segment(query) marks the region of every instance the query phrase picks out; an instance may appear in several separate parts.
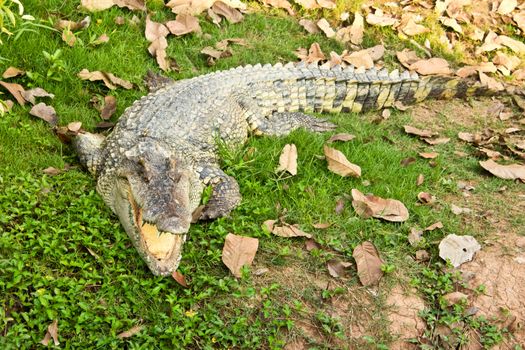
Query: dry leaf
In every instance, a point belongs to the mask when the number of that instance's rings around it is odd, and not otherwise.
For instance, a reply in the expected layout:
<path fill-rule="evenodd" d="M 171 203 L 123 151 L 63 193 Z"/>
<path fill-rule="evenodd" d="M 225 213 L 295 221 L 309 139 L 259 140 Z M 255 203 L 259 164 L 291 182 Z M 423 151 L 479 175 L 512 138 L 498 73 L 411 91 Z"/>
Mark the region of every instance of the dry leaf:
<path fill-rule="evenodd" d="M 379 254 L 373 243 L 366 241 L 356 247 L 353 252 L 353 256 L 356 262 L 358 276 L 362 284 L 366 286 L 377 284 L 383 275 L 381 268 L 383 262 L 379 256 Z"/>
<path fill-rule="evenodd" d="M 450 138 L 442 137 L 444 138 L 422 138 L 424 139 L 422 140 L 431 145 L 439 145 L 448 143 L 450 140 Z"/>
<path fill-rule="evenodd" d="M 439 153 L 433 152 L 428 153 L 422 152 L 418 154 L 423 158 L 428 159 L 433 159 L 439 156 Z"/>
<path fill-rule="evenodd" d="M 313 227 L 317 229 L 326 229 L 332 226 L 332 224 L 328 223 L 316 223 L 312 224 Z"/>
<path fill-rule="evenodd" d="M 335 213 L 339 215 L 343 212 L 345 205 L 344 200 L 342 199 L 340 199 L 336 201 L 336 204 L 334 209 Z"/>
<path fill-rule="evenodd" d="M 515 13 L 513 17 L 514 20 L 522 32 L 525 32 L 525 11 L 521 10 L 523 11 L 517 12 Z"/>
<path fill-rule="evenodd" d="M 479 71 L 479 75 L 480 81 L 483 86 L 487 86 L 490 90 L 497 91 L 502 91 L 505 89 L 502 83 L 497 81 L 494 79 Z"/>
<path fill-rule="evenodd" d="M 40 342 L 43 346 L 48 346 L 49 342 L 52 337 L 55 346 L 57 346 L 60 344 L 58 340 L 58 320 L 55 320 L 48 326 L 47 331 L 44 337 Z"/>
<path fill-rule="evenodd" d="M 262 2 L 273 7 L 278 8 L 282 8 L 288 11 L 288 13 L 292 16 L 296 15 L 295 14 L 290 3 L 286 0 L 262 0 Z"/>
<path fill-rule="evenodd" d="M 319 33 L 319 28 L 318 28 L 316 23 L 310 20 L 306 19 L 301 19 L 299 22 L 299 23 L 308 33 L 312 34 Z"/>
<path fill-rule="evenodd" d="M 184 14 L 197 15 L 207 9 L 211 7 L 214 1 L 206 0 L 195 0 L 191 1 L 185 0 L 170 0 L 165 6 L 171 8 L 172 12 L 178 14 Z M 228 1 L 224 1 L 225 3 Z"/>
<path fill-rule="evenodd" d="M 349 262 L 347 262 L 341 261 L 337 259 L 331 259 L 327 261 L 327 268 L 330 275 L 335 278 L 339 278 L 344 277 L 347 273 L 348 268 L 353 265 Z"/>
<path fill-rule="evenodd" d="M 443 295 L 442 299 L 446 301 L 449 306 L 457 304 L 464 303 L 468 300 L 468 296 L 466 294 L 459 292 L 452 292 L 444 295 Z"/>
<path fill-rule="evenodd" d="M 182 35 L 194 32 L 201 32 L 201 30 L 198 19 L 192 15 L 186 14 L 178 14 L 175 21 L 170 21 L 165 24 L 171 33 L 177 36 L 182 36 Z"/>
<path fill-rule="evenodd" d="M 465 262 L 471 261 L 475 253 L 481 249 L 481 247 L 474 237 L 466 235 L 460 236 L 454 234 L 450 234 L 445 237 L 439 244 L 439 255 L 442 259 L 446 260 L 450 260 L 451 264 L 456 268 Z"/>
<path fill-rule="evenodd" d="M 67 127 L 68 131 L 69 131 L 75 134 L 78 134 L 79 130 L 80 131 L 82 124 L 80 121 L 76 121 L 68 123 Z"/>
<path fill-rule="evenodd" d="M 366 49 L 366 50 L 374 62 L 380 60 L 383 56 L 385 52 L 385 50 L 384 45 L 380 44 Z"/>
<path fill-rule="evenodd" d="M 445 75 L 452 74 L 452 70 L 451 70 L 447 61 L 441 58 L 432 58 L 425 60 L 420 60 L 410 65 L 409 69 L 417 72 L 422 75 L 428 75 L 441 74 Z"/>
<path fill-rule="evenodd" d="M 135 10 L 143 11 L 147 10 L 145 5 L 144 0 L 113 0 L 116 5 L 121 8 L 125 7 L 132 11 Z"/>
<path fill-rule="evenodd" d="M 37 87 L 29 90 L 22 91 L 21 94 L 25 100 L 29 102 L 34 105 L 36 103 L 35 98 L 38 97 L 48 97 L 52 99 L 56 96 L 55 95 L 48 92 L 41 88 Z"/>
<path fill-rule="evenodd" d="M 101 111 L 101 117 L 103 120 L 107 120 L 111 118 L 111 117 L 116 111 L 117 106 L 116 102 L 116 98 L 113 96 L 109 96 L 109 95 L 104 97 L 104 105 Z"/>
<path fill-rule="evenodd" d="M 14 77 L 25 74 L 25 71 L 19 69 L 11 66 L 12 67 L 8 67 L 4 72 L 3 71 L 2 78 L 6 79 Z"/>
<path fill-rule="evenodd" d="M 430 254 L 425 250 L 419 250 L 415 252 L 415 259 L 416 261 L 420 261 L 422 262 L 430 260 Z"/>
<path fill-rule="evenodd" d="M 400 163 L 401 166 L 406 167 L 416 162 L 416 158 L 412 157 L 409 157 L 402 159 Z"/>
<path fill-rule="evenodd" d="M 415 246 L 422 240 L 423 236 L 423 231 L 415 228 L 411 228 L 410 231 L 410 233 L 408 235 L 408 239 L 409 243 L 413 246 Z"/>
<path fill-rule="evenodd" d="M 105 34 L 100 35 L 97 39 L 90 43 L 91 45 L 96 46 L 105 43 L 109 42 L 109 38 L 110 39 L 108 35 L 104 33 Z"/>
<path fill-rule="evenodd" d="M 4 87 L 17 101 L 20 105 L 24 105 L 26 101 L 25 100 L 22 95 L 22 92 L 26 91 L 24 89 L 20 84 L 3 82 L 4 81 L 0 81 L 0 85 Z"/>
<path fill-rule="evenodd" d="M 497 43 L 501 45 L 505 46 L 509 48 L 513 51 L 519 54 L 525 54 L 525 43 L 522 42 L 504 35 L 499 35 L 496 40 Z"/>
<path fill-rule="evenodd" d="M 317 4 L 316 0 L 294 0 L 294 2 L 299 4 L 306 9 L 313 9 L 321 7 Z"/>
<path fill-rule="evenodd" d="M 282 226 L 274 226 L 272 231 L 271 232 L 276 236 L 289 238 L 290 237 L 301 237 L 312 238 L 312 235 L 303 231 L 299 229 L 297 225 L 290 225 L 285 223 L 284 222 Z"/>
<path fill-rule="evenodd" d="M 442 17 L 441 16 L 440 21 L 444 26 L 451 28 L 456 32 L 459 33 L 463 33 L 462 28 L 454 18 Z"/>
<path fill-rule="evenodd" d="M 146 38 L 149 42 L 153 42 L 156 40 L 160 38 L 166 37 L 169 33 L 169 31 L 165 25 L 164 24 L 152 21 L 148 15 L 146 18 L 145 32 L 145 36 Z"/>
<path fill-rule="evenodd" d="M 505 55 L 507 54 L 498 51 L 493 59 L 493 63 L 497 65 L 501 65 L 508 69 L 509 71 L 513 71 L 514 70 L 521 64 L 521 60 L 518 57 L 510 55 Z"/>
<path fill-rule="evenodd" d="M 359 166 L 349 162 L 343 153 L 333 148 L 329 147 L 325 145 L 323 148 L 326 159 L 328 163 L 328 169 L 333 172 L 344 177 L 348 176 L 357 177 L 361 177 L 361 169 Z"/>
<path fill-rule="evenodd" d="M 404 125 L 404 131 L 408 134 L 410 134 L 425 138 L 427 138 L 432 137 L 437 135 L 438 134 L 429 130 L 423 130 L 413 127 L 409 125 Z"/>
<path fill-rule="evenodd" d="M 277 221 L 278 220 L 273 220 L 269 219 L 269 220 L 264 221 L 262 225 L 264 231 L 268 232 L 266 233 L 271 233 L 273 231 L 274 225 Z"/>
<path fill-rule="evenodd" d="M 332 142 L 339 141 L 346 142 L 354 139 L 355 137 L 356 136 L 351 134 L 345 133 L 339 133 L 330 137 L 330 138 L 326 141 L 330 143 Z"/>
<path fill-rule="evenodd" d="M 183 274 L 177 271 L 174 271 L 172 274 L 172 278 L 180 285 L 185 288 L 188 288 L 185 278 Z"/>
<path fill-rule="evenodd" d="M 415 51 L 408 49 L 404 49 L 401 51 L 396 52 L 396 56 L 401 64 L 407 68 L 410 68 L 411 65 L 420 60 L 420 58 L 416 55 Z"/>
<path fill-rule="evenodd" d="M 366 49 L 362 50 L 353 52 L 348 55 L 343 55 L 343 60 L 355 66 L 356 67 L 362 67 L 366 69 L 372 68 L 374 66 L 374 62 L 371 56 L 369 51 Z"/>
<path fill-rule="evenodd" d="M 432 231 L 436 229 L 440 229 L 444 227 L 441 221 L 439 221 L 431 225 L 424 229 L 424 231 Z"/>
<path fill-rule="evenodd" d="M 109 8 L 113 6 L 114 4 L 114 0 L 81 0 L 81 7 L 85 8 L 87 10 L 92 12 L 104 10 Z"/>
<path fill-rule="evenodd" d="M 236 235 L 229 232 L 226 237 L 222 253 L 222 261 L 227 266 L 234 276 L 241 278 L 241 268 L 245 265 L 250 266 L 252 263 L 258 248 L 259 241 L 255 238 Z"/>
<path fill-rule="evenodd" d="M 44 103 L 40 103 L 35 105 L 31 108 L 31 109 L 29 113 L 34 116 L 38 117 L 44 120 L 50 124 L 50 125 L 54 126 L 56 125 L 58 120 L 57 118 L 55 109 L 51 106 L 49 106 Z"/>
<path fill-rule="evenodd" d="M 358 215 L 366 218 L 371 216 L 393 222 L 403 222 L 409 219 L 409 211 L 402 202 L 392 199 L 385 199 L 371 195 L 365 195 L 356 189 L 352 189 L 351 193 L 353 198 L 352 205 Z"/>
<path fill-rule="evenodd" d="M 377 11 L 373 14 L 371 13 L 366 16 L 366 22 L 371 25 L 380 26 L 391 26 L 396 25 L 400 22 L 397 19 L 388 14 L 385 14 L 381 11 Z"/>
<path fill-rule="evenodd" d="M 48 167 L 41 171 L 45 174 L 51 176 L 55 176 L 61 174 L 62 172 L 61 170 L 53 167 Z"/>
<path fill-rule="evenodd" d="M 295 144 L 287 144 L 283 149 L 279 159 L 279 165 L 275 172 L 285 171 L 289 172 L 293 176 L 297 175 L 297 149 Z"/>
<path fill-rule="evenodd" d="M 318 5 L 323 8 L 331 9 L 335 9 L 336 8 L 336 4 L 335 0 L 317 0 Z"/>
<path fill-rule="evenodd" d="M 332 38 L 335 37 L 336 33 L 331 27 L 327 20 L 323 18 L 317 22 L 317 26 L 323 31 L 328 38 Z"/>
<path fill-rule="evenodd" d="M 424 176 L 423 174 L 419 174 L 416 181 L 416 185 L 419 186 L 423 184 L 424 180 Z"/>
<path fill-rule="evenodd" d="M 73 47 L 77 39 L 76 38 L 74 34 L 69 28 L 65 28 L 62 33 L 62 39 L 65 43 L 71 47 Z"/>
<path fill-rule="evenodd" d="M 305 242 L 305 247 L 307 251 L 312 251 L 313 249 L 317 249 L 317 250 L 321 249 L 321 247 L 315 240 L 311 239 L 307 239 Z"/>
<path fill-rule="evenodd" d="M 304 62 L 311 63 L 318 62 L 324 60 L 326 58 L 321 49 L 318 43 L 312 43 L 307 53 L 306 49 L 301 48 L 296 51 L 296 54 L 301 61 L 306 61 Z"/>
<path fill-rule="evenodd" d="M 462 208 L 453 204 L 452 203 L 450 207 L 452 212 L 452 213 L 456 215 L 465 214 L 469 214 L 473 211 L 471 209 L 467 208 Z"/>
<path fill-rule="evenodd" d="M 120 333 L 116 336 L 120 339 L 122 339 L 131 337 L 134 335 L 140 332 L 144 327 L 143 325 L 137 325 L 135 326 L 134 326 L 128 330 Z"/>
<path fill-rule="evenodd" d="M 414 36 L 419 35 L 425 33 L 429 31 L 430 30 L 422 25 L 416 23 L 413 18 L 410 18 L 405 24 L 398 27 L 398 29 L 402 31 L 405 34 L 409 36 Z"/>
<path fill-rule="evenodd" d="M 221 1 L 216 1 L 211 8 L 211 10 L 217 14 L 222 16 L 226 18 L 230 23 L 237 23 L 243 20 L 243 16 L 241 12 L 238 10 L 226 4 Z"/>
<path fill-rule="evenodd" d="M 507 15 L 509 14 L 515 9 L 518 4 L 517 0 L 502 0 L 498 8 L 497 12 L 501 15 Z"/>
<path fill-rule="evenodd" d="M 362 43 L 364 31 L 364 21 L 363 16 L 359 13 L 355 13 L 354 16 L 354 20 L 350 28 L 350 42 L 355 45 L 359 45 Z"/>
<path fill-rule="evenodd" d="M 422 203 L 425 204 L 430 204 L 434 202 L 435 201 L 435 197 L 429 193 L 425 192 L 419 192 L 417 196 L 418 200 Z"/>
<path fill-rule="evenodd" d="M 479 163 L 484 169 L 488 171 L 495 176 L 502 179 L 509 179 L 513 180 L 518 179 L 525 181 L 525 165 L 516 164 L 504 165 L 497 164 L 497 163 L 490 159 L 486 161 L 480 161 Z"/>
<path fill-rule="evenodd" d="M 126 89 L 130 89 L 133 88 L 133 84 L 128 81 L 119 78 L 110 73 L 106 72 L 96 71 L 91 72 L 86 69 L 84 69 L 78 73 L 78 77 L 83 80 L 87 80 L 94 81 L 102 80 L 109 89 L 113 90 L 120 86 Z"/>

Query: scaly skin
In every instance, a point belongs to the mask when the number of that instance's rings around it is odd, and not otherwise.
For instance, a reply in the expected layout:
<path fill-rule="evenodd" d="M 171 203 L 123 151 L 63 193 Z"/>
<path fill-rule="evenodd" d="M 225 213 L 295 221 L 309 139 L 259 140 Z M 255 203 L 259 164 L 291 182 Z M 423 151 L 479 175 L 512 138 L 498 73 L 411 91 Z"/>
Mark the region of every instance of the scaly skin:
<path fill-rule="evenodd" d="M 157 275 L 168 275 L 177 269 L 194 210 L 199 206 L 204 186 L 212 185 L 213 189 L 212 197 L 200 215 L 200 219 L 211 219 L 226 215 L 238 205 L 241 199 L 238 183 L 219 168 L 217 141 L 221 140 L 228 148 L 245 143 L 249 133 L 269 135 L 285 135 L 299 127 L 318 132 L 334 129 L 334 124 L 305 114 L 311 112 L 359 112 L 389 107 L 398 101 L 406 105 L 422 101 L 427 97 L 444 98 L 485 93 L 485 89 L 451 77 L 419 77 L 415 74 L 348 68 L 323 69 L 315 65 L 278 65 L 247 66 L 180 81 L 158 89 L 137 101 L 127 109 L 110 135 L 104 141 L 99 135 L 81 134 L 74 140 L 81 161 L 97 178 L 97 189 L 105 201 L 117 215 L 136 248 L 153 273 Z"/>

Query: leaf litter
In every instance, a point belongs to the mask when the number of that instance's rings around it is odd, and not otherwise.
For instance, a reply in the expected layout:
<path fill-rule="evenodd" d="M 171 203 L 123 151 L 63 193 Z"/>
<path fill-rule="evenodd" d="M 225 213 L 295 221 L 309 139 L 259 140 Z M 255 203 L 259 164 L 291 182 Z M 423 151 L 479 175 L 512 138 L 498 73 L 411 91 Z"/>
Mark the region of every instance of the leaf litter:
<path fill-rule="evenodd" d="M 259 246 L 259 240 L 255 238 L 237 235 L 230 233 L 225 236 L 225 241 L 222 253 L 222 260 L 235 277 L 241 278 L 241 268 L 244 266 L 250 266 L 252 263 Z"/>

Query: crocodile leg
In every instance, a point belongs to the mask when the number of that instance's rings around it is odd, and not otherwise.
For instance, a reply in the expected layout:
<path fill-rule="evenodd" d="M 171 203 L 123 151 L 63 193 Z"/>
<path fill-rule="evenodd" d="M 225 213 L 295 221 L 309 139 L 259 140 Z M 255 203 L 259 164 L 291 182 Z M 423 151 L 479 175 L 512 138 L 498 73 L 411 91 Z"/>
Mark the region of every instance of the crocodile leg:
<path fill-rule="evenodd" d="M 220 168 L 207 166 L 197 169 L 201 180 L 206 186 L 211 185 L 213 189 L 211 197 L 205 206 L 198 220 L 208 220 L 228 215 L 232 210 L 240 204 L 241 200 L 241 196 L 238 183 L 234 178 L 224 173 Z"/>
<path fill-rule="evenodd" d="M 310 116 L 300 112 L 284 112 L 280 113 L 274 113 L 265 118 L 261 118 L 258 120 L 259 124 L 254 130 L 256 134 L 279 136 L 287 135 L 294 130 L 301 128 L 314 132 L 324 132 L 332 130 L 336 128 L 336 125 L 326 120 Z"/>

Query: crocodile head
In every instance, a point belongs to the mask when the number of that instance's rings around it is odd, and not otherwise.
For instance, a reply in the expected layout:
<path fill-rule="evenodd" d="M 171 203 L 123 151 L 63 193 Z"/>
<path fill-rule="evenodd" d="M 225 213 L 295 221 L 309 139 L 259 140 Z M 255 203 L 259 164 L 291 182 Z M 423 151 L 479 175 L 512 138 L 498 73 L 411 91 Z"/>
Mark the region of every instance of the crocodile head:
<path fill-rule="evenodd" d="M 167 276 L 177 269 L 181 258 L 182 249 L 192 218 L 192 212 L 198 204 L 193 199 L 198 189 L 194 184 L 198 182 L 194 173 L 179 164 L 166 148 L 154 141 L 150 140 L 140 142 L 124 153 L 122 160 L 108 175 L 100 174 L 97 185 L 97 189 L 107 203 L 118 216 L 120 221 L 135 247 L 150 269 L 156 275 Z"/>

